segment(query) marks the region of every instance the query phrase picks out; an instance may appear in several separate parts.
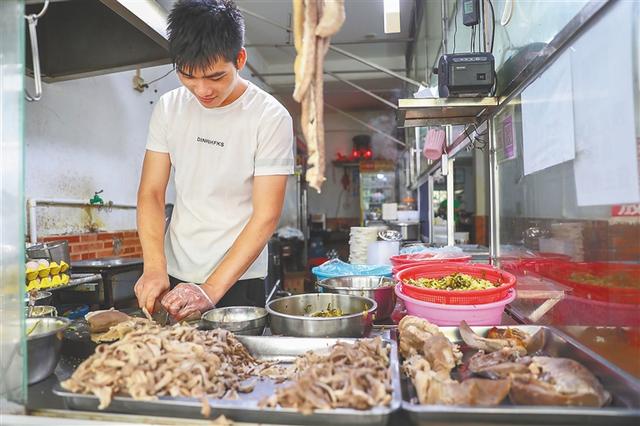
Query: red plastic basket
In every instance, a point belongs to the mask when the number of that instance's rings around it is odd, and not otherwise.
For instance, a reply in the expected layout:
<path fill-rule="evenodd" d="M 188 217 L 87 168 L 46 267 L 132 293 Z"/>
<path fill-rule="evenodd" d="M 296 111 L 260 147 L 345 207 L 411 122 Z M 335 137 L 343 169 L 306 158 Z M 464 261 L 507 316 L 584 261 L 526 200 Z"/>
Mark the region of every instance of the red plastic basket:
<path fill-rule="evenodd" d="M 516 276 L 488 265 L 468 264 L 463 263 L 453 264 L 420 265 L 398 272 L 397 279 L 403 283 L 403 293 L 417 300 L 435 303 L 458 305 L 471 305 L 497 302 L 506 298 L 510 289 L 516 285 Z M 414 286 L 405 282 L 409 279 L 428 278 L 441 278 L 456 273 L 463 273 L 473 277 L 485 279 L 495 284 L 500 284 L 497 288 L 482 290 L 445 290 L 431 289 Z"/>
<path fill-rule="evenodd" d="M 460 254 L 461 255 L 453 254 L 441 255 L 430 253 L 416 253 L 412 254 L 404 254 L 392 256 L 390 260 L 393 267 L 397 267 L 430 263 L 448 263 L 455 262 L 453 263 L 467 262 L 472 259 L 472 255 Z"/>
<path fill-rule="evenodd" d="M 573 290 L 572 295 L 576 297 L 599 301 L 626 304 L 640 304 L 640 265 L 617 263 L 595 262 L 591 263 L 583 262 L 578 263 L 566 262 L 564 263 L 557 263 L 540 270 L 539 274 L 572 288 Z M 574 281 L 571 277 L 575 273 L 587 273 L 595 276 L 602 277 L 609 275 L 616 275 L 620 277 L 627 277 L 637 283 L 637 288 L 608 287 Z"/>

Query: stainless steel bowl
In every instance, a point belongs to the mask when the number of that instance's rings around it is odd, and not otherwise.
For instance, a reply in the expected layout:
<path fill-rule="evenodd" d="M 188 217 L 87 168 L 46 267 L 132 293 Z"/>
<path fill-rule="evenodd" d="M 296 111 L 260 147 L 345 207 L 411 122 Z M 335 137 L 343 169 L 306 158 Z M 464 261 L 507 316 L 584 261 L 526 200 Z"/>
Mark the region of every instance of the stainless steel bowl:
<path fill-rule="evenodd" d="M 301 337 L 364 337 L 370 333 L 377 308 L 376 302 L 372 299 L 359 296 L 324 293 L 308 293 L 310 294 L 295 295 L 274 300 L 268 303 L 266 308 L 270 315 L 271 334 Z M 308 313 L 325 310 L 329 307 L 341 309 L 345 315 L 338 317 L 309 317 Z"/>
<path fill-rule="evenodd" d="M 32 384 L 43 380 L 53 373 L 59 361 L 63 332 L 70 323 L 68 319 L 60 317 L 48 317 L 44 318 L 26 318 L 27 341 L 28 363 L 28 384 Z"/>
<path fill-rule="evenodd" d="M 24 303 L 28 305 L 32 301 L 34 306 L 45 305 L 51 305 L 53 297 L 52 293 L 48 291 L 37 291 L 32 298 L 29 294 L 25 295 Z"/>
<path fill-rule="evenodd" d="M 248 306 L 233 306 L 213 309 L 204 313 L 201 318 L 201 328 L 209 329 L 222 328 L 240 335 L 262 335 L 267 321 L 268 314 L 265 308 Z"/>
<path fill-rule="evenodd" d="M 316 284 L 326 292 L 366 297 L 375 300 L 377 304 L 376 320 L 382 320 L 390 317 L 395 305 L 396 299 L 394 288 L 395 282 L 392 278 L 377 276 L 345 276 L 329 278 L 320 281 Z"/>

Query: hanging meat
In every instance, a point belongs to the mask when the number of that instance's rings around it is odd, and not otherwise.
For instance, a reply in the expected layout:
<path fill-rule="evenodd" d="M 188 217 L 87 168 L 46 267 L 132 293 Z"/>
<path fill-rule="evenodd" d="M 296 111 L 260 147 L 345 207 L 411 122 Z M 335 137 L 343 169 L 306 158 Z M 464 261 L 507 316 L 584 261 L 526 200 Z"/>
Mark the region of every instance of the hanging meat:
<path fill-rule="evenodd" d="M 325 56 L 330 44 L 330 37 L 339 31 L 345 19 L 344 0 L 293 0 L 293 18 L 294 42 L 297 54 L 294 66 L 295 76 L 295 87 L 293 95 L 294 100 L 301 103 L 301 128 L 308 147 L 308 167 L 306 175 L 306 179 L 310 186 L 320 192 L 322 184 L 325 180 L 325 157 L 324 134 L 323 65 Z"/>

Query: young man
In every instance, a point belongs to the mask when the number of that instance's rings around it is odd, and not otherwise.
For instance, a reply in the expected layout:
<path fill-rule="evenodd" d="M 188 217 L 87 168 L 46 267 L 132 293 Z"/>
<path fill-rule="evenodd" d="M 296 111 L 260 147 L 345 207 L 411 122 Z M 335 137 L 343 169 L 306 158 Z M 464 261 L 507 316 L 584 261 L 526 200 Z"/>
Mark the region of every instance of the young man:
<path fill-rule="evenodd" d="M 170 53 L 182 86 L 162 96 L 152 115 L 138 196 L 137 218 L 144 259 L 144 273 L 134 287 L 139 305 L 153 312 L 159 300 L 171 316 L 179 320 L 197 312 L 201 313 L 215 306 L 244 305 L 263 306 L 265 298 L 263 280 L 267 272 L 266 244 L 277 226 L 283 203 L 287 177 L 294 169 L 292 119 L 284 107 L 271 96 L 239 76 L 246 62 L 247 54 L 244 48 L 244 19 L 231 0 L 178 0 L 169 16 L 169 37 Z M 174 170 L 176 201 L 168 232 L 164 233 L 165 193 L 172 166 Z"/>

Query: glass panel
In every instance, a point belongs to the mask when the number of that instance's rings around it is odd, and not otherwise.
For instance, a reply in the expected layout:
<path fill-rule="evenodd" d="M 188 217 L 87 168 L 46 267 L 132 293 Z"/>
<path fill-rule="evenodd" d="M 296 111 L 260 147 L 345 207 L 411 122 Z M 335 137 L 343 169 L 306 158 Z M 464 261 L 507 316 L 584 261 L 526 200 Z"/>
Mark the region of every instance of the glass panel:
<path fill-rule="evenodd" d="M 596 19 L 549 68 L 493 119 L 498 167 L 500 245 L 499 265 L 518 275 L 518 298 L 510 307 L 522 320 L 558 326 L 634 375 L 640 376 L 640 212 L 640 130 L 640 114 L 638 94 L 638 28 L 640 5 L 636 2 L 617 2 Z"/>
<path fill-rule="evenodd" d="M 24 274 L 24 236 L 23 219 L 24 215 L 23 184 L 23 89 L 24 33 L 23 2 L 19 0 L 2 0 L 0 4 L 0 124 L 0 219 L 0 370 L 0 413 L 20 412 L 26 401 L 26 382 L 24 325 L 23 308 Z"/>

